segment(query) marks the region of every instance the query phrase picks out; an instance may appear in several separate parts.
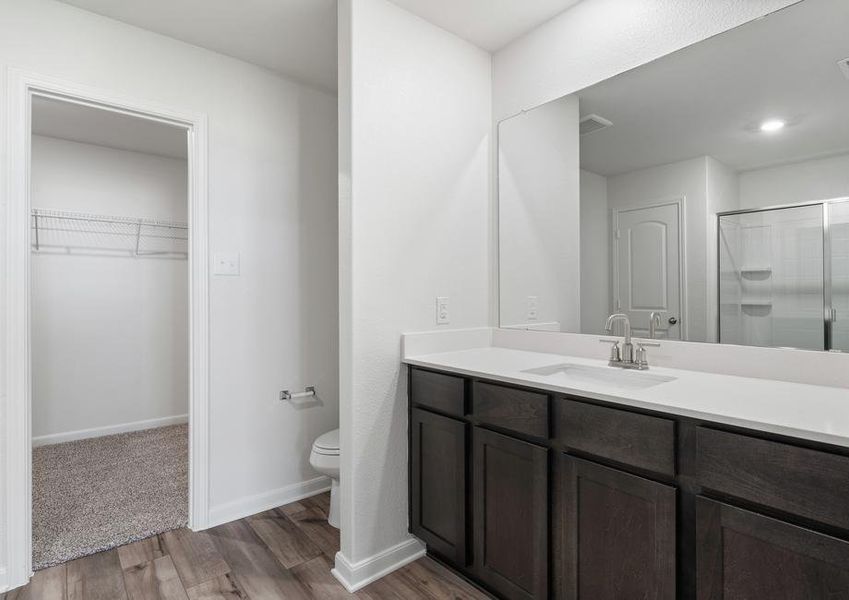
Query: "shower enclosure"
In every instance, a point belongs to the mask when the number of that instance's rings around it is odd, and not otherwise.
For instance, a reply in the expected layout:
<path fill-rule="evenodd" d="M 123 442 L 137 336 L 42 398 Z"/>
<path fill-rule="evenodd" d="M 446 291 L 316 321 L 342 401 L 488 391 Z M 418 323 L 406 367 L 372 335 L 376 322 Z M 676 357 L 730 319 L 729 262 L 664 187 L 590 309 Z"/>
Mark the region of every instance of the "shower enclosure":
<path fill-rule="evenodd" d="M 733 211 L 718 214 L 718 336 L 721 343 L 849 352 L 849 198 L 796 205 Z"/>

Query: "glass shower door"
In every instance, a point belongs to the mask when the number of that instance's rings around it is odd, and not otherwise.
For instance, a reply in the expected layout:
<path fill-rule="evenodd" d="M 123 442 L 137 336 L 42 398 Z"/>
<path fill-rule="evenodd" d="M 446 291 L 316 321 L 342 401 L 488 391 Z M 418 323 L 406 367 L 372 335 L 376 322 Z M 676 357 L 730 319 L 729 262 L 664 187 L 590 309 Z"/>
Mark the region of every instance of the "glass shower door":
<path fill-rule="evenodd" d="M 719 333 L 721 342 L 757 346 L 788 347 L 819 350 L 825 349 L 824 303 L 825 299 L 823 205 L 813 205 L 733 213 L 719 216 Z"/>
<path fill-rule="evenodd" d="M 849 352 L 849 201 L 827 204 L 829 212 L 830 261 L 831 275 L 831 305 L 832 309 L 830 349 Z"/>

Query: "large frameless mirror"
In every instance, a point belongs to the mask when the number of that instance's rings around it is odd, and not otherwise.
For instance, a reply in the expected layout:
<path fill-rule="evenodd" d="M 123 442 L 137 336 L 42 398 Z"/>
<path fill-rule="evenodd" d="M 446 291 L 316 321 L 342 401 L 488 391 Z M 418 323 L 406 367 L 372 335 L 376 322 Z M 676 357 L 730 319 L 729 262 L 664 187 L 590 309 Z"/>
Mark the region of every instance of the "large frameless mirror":
<path fill-rule="evenodd" d="M 849 93 L 849 4 L 843 0 L 806 0 L 580 91 L 501 121 L 498 130 L 499 258 L 499 306 L 501 327 L 603 334 L 608 314 L 626 313 L 636 335 L 646 337 L 849 352 L 849 201 Z"/>

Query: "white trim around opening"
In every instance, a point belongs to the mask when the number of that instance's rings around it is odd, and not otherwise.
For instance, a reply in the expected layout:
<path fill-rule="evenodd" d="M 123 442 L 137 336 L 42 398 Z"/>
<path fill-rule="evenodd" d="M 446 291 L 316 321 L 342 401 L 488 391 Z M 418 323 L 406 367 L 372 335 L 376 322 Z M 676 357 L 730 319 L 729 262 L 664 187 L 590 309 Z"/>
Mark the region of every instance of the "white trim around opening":
<path fill-rule="evenodd" d="M 32 431 L 31 426 L 30 277 L 30 170 L 31 98 L 36 95 L 89 106 L 182 127 L 187 131 L 189 184 L 190 393 L 189 403 L 190 449 L 189 527 L 195 531 L 209 527 L 209 328 L 207 144 L 207 117 L 202 114 L 183 111 L 16 69 L 7 69 L 5 108 L 2 118 L 3 156 L 0 196 L 0 230 L 4 242 L 0 247 L 0 348 L 2 359 L 0 374 L 0 447 L 3 458 L 0 462 L 0 490 L 3 501 L 0 528 L 5 542 L 0 549 L 0 591 L 25 585 L 32 574 L 31 486 Z"/>

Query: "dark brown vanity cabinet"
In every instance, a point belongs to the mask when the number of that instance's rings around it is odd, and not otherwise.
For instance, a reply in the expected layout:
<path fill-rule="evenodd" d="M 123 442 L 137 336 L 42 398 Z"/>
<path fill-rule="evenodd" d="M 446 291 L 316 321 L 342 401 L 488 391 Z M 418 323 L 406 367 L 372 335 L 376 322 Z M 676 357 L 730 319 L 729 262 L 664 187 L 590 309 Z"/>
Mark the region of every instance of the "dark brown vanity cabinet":
<path fill-rule="evenodd" d="M 466 381 L 461 377 L 417 369 L 413 369 L 410 374 L 410 393 L 415 395 L 414 403 L 421 407 L 461 418 L 465 415 L 466 390 Z"/>
<path fill-rule="evenodd" d="M 473 382 L 473 401 L 472 414 L 477 422 L 483 425 L 497 427 L 511 433 L 543 439 L 547 439 L 549 435 L 549 396 L 544 393 L 535 392 L 487 383 Z"/>
<path fill-rule="evenodd" d="M 697 580 L 698 600 L 745 600 L 749 599 L 802 600 L 849 598 L 849 542 L 700 496 L 697 500 L 697 543 L 698 563 Z"/>
<path fill-rule="evenodd" d="M 410 373 L 410 530 L 427 544 L 429 553 L 450 564 L 495 597 L 510 600 L 675 600 L 814 600 L 849 597 L 849 449 L 663 413 L 413 367 Z"/>
<path fill-rule="evenodd" d="M 843 529 L 849 531 L 849 457 L 784 443 L 727 432 L 705 427 L 697 427 L 697 479 L 702 489 L 711 490 L 760 505 Z"/>
<path fill-rule="evenodd" d="M 474 572 L 481 581 L 504 597 L 513 600 L 544 599 L 548 597 L 548 449 L 475 426 L 473 436 L 473 502 Z"/>
<path fill-rule="evenodd" d="M 410 484 L 411 532 L 425 542 L 429 549 L 436 552 L 445 559 L 459 566 L 467 565 L 467 424 L 459 420 L 413 408 L 411 412 L 411 479 Z"/>
<path fill-rule="evenodd" d="M 676 595 L 676 488 L 565 454 L 560 454 L 555 461 L 555 476 L 553 544 L 557 558 L 554 597 L 568 599 L 618 600 L 628 598 L 674 599 Z"/>

